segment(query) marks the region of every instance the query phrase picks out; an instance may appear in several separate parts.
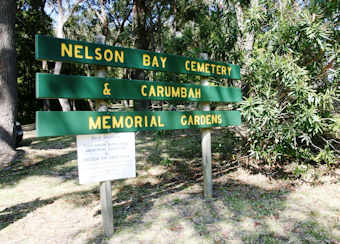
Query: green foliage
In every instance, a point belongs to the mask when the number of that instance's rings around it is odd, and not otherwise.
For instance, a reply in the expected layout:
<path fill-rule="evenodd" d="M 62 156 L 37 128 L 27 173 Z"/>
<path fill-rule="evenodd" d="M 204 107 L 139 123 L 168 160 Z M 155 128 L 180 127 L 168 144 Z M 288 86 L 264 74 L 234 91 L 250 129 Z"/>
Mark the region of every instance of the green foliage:
<path fill-rule="evenodd" d="M 287 161 L 314 162 L 332 164 L 339 158 L 339 115 L 335 113 L 334 103 L 339 101 L 340 26 L 338 1 L 295 1 L 291 0 L 271 1 L 267 0 L 235 1 L 178 0 L 174 1 L 165 0 L 161 1 L 145 1 L 145 35 L 149 50 L 192 57 L 198 57 L 201 52 L 207 53 L 209 59 L 230 63 L 240 64 L 244 72 L 241 82 L 244 86 L 244 101 L 241 108 L 245 122 L 249 129 L 249 147 L 251 155 L 268 163 Z M 134 5 L 137 1 L 129 0 L 103 0 L 103 10 L 97 0 L 87 0 L 76 8 L 64 27 L 66 38 L 81 40 L 92 42 L 96 34 L 105 31 L 99 16 L 107 18 L 107 44 L 112 45 L 121 45 L 127 47 L 134 47 L 137 35 Z M 32 121 L 34 113 L 41 105 L 34 98 L 34 74 L 40 70 L 41 63 L 34 60 L 34 37 L 36 33 L 47 34 L 51 33 L 51 19 L 44 14 L 43 7 L 45 0 L 16 1 L 18 6 L 16 27 L 17 33 L 19 104 L 19 117 Z M 148 79 L 154 80 L 198 83 L 199 77 L 158 72 L 148 72 Z M 62 72 L 66 74 L 94 74 L 95 66 L 86 66 L 65 64 Z M 109 69 L 108 77 L 131 78 L 131 69 Z M 215 83 L 231 83 L 213 79 Z M 240 8 L 243 14 L 240 18 Z"/>
<path fill-rule="evenodd" d="M 303 162 L 313 161 L 334 164 L 337 157 L 334 136 L 334 126 L 338 126 L 334 117 L 334 102 L 339 99 L 339 43 L 334 40 L 338 27 L 323 14 L 322 7 L 292 4 L 293 1 L 282 1 L 280 8 L 272 9 L 272 1 L 262 3 L 262 12 L 254 15 L 254 11 L 249 10 L 250 22 L 249 29 L 255 32 L 255 41 L 252 54 L 248 61 L 247 74 L 244 79 L 250 88 L 242 105 L 243 115 L 250 131 L 249 142 L 251 155 L 270 163 L 299 160 Z"/>
<path fill-rule="evenodd" d="M 18 90 L 18 120 L 24 123 L 31 123 L 34 121 L 35 111 L 39 110 L 42 106 L 41 102 L 35 99 L 35 73 L 41 71 L 41 62 L 36 60 L 34 51 L 35 49 L 34 42 L 36 34 L 50 34 L 52 27 L 50 18 L 44 14 L 43 9 L 44 5 L 42 0 L 33 0 L 27 1 L 21 0 L 17 0 L 17 6 L 18 10 L 16 14 L 16 25 L 15 23 L 16 34 L 17 70 Z"/>

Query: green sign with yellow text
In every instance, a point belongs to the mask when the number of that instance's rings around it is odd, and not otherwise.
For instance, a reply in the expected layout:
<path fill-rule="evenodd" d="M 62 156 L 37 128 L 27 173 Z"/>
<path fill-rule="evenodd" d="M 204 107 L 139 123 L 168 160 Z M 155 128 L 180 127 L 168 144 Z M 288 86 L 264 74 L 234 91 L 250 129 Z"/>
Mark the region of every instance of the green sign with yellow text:
<path fill-rule="evenodd" d="M 83 98 L 98 99 L 117 99 L 160 100 L 176 100 L 199 101 L 230 102 L 240 102 L 242 97 L 240 88 L 223 87 L 213 86 L 204 86 L 189 84 L 185 84 L 166 82 L 152 82 L 136 80 L 124 80 L 120 79 L 80 76 L 56 75 L 41 73 L 36 73 L 36 98 L 66 98 L 79 99 Z"/>
<path fill-rule="evenodd" d="M 215 127 L 241 125 L 241 116 L 239 111 L 187 111 L 183 112 L 171 111 L 163 111 L 157 112 L 145 111 L 123 112 L 101 112 L 79 111 L 66 112 L 54 111 L 36 112 L 37 136 L 50 136 L 73 135 L 88 134 L 137 131 L 144 130 L 166 130 Z"/>
<path fill-rule="evenodd" d="M 55 38 L 46 36 L 36 35 L 35 48 L 36 59 L 41 60 L 48 60 L 66 62 L 71 62 L 119 67 L 143 69 L 158 71 L 165 71 L 186 74 L 191 74 L 203 76 L 212 76 L 222 78 L 240 79 L 240 68 L 238 65 L 228 64 L 221 62 L 216 62 L 205 60 L 167 54 L 159 53 L 143 50 L 119 47 L 64 39 Z"/>

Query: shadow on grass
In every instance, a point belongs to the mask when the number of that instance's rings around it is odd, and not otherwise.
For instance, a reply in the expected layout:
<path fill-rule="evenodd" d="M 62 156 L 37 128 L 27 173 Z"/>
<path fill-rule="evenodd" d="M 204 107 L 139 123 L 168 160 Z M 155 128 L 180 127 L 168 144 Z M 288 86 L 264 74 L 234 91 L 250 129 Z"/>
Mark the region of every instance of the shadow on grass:
<path fill-rule="evenodd" d="M 193 193 L 183 199 L 168 200 L 164 205 L 177 213 L 176 217 L 169 218 L 167 226 L 161 226 L 176 235 L 181 229 L 181 221 L 187 221 L 204 243 L 227 243 L 233 240 L 238 240 L 245 243 L 332 243 L 331 234 L 316 220 L 282 217 L 281 213 L 287 209 L 286 203 L 288 195 L 292 192 L 290 188 L 282 188 L 267 190 L 260 187 L 233 179 L 228 179 L 222 183 L 214 182 L 214 198 L 210 201 L 204 200 L 201 193 Z M 144 217 L 154 208 L 155 201 L 165 196 L 180 192 L 198 183 L 202 185 L 202 171 L 200 157 L 200 134 L 196 132 L 184 137 L 180 135 L 170 135 L 171 139 L 166 142 L 162 141 L 162 137 L 154 136 L 157 144 L 150 152 L 149 146 L 142 144 L 140 148 L 149 152 L 147 156 L 150 165 L 144 166 L 148 169 L 160 164 L 167 167 L 167 171 L 157 176 L 159 183 L 155 184 L 147 183 L 131 185 L 123 185 L 113 199 L 114 229 L 116 234 L 123 230 L 134 230 L 133 236 L 138 236 L 139 233 L 146 232 L 152 224 L 146 221 Z M 233 149 L 231 145 L 229 153 L 224 153 L 221 160 L 213 160 L 213 180 L 224 176 L 240 167 L 239 162 L 232 159 Z M 98 243 L 105 240 L 104 235 L 100 234 L 90 239 L 87 243 Z M 279 231 L 274 228 L 275 223 L 279 223 L 284 230 Z M 219 141 L 215 141 L 216 147 L 220 145 Z M 155 239 L 153 243 L 157 243 L 161 240 Z M 182 149 L 174 151 L 173 147 Z M 96 214 L 100 214 L 99 210 Z"/>
<path fill-rule="evenodd" d="M 295 217 L 286 218 L 280 214 L 287 209 L 286 203 L 290 190 L 284 189 L 266 190 L 256 186 L 242 182 L 229 179 L 225 184 L 214 183 L 214 197 L 210 200 L 204 200 L 201 193 L 188 194 L 185 198 L 170 200 L 164 203 L 164 207 L 176 212 L 176 216 L 169 217 L 166 224 L 158 227 L 175 235 L 183 229 L 184 221 L 189 224 L 203 243 L 227 243 L 238 240 L 244 243 L 335 243 L 327 229 L 311 217 L 306 219 Z M 143 242 L 138 236 L 146 232 L 151 228 L 153 221 L 144 218 L 154 208 L 154 202 L 164 196 L 179 192 L 190 186 L 194 182 L 178 180 L 171 182 L 163 182 L 154 186 L 148 183 L 137 186 L 123 186 L 113 201 L 114 227 L 115 232 L 112 241 L 114 241 L 115 235 L 124 230 L 133 230 L 130 241 L 137 240 Z M 105 238 L 102 233 L 90 239 L 86 243 L 103 243 Z M 274 227 L 275 223 L 286 227 L 285 231 L 279 231 Z M 151 242 L 148 238 L 148 243 L 167 243 L 155 237 Z M 154 216 L 156 222 L 158 216 Z"/>
<path fill-rule="evenodd" d="M 181 221 L 186 221 L 200 238 L 208 243 L 228 243 L 228 241 L 236 239 L 246 243 L 286 243 L 290 241 L 297 243 L 332 243 L 329 233 L 317 222 L 308 218 L 303 220 L 297 218 L 281 219 L 280 213 L 286 209 L 286 202 L 290 189 L 282 189 L 266 190 L 254 185 L 231 179 L 227 179 L 222 183 L 218 182 L 214 183 L 214 199 L 207 201 L 202 198 L 202 193 L 186 194 L 185 198 L 165 201 L 164 206 L 176 212 L 175 219 L 169 219 L 167 229 L 176 235 L 176 231 L 181 229 Z M 137 150 L 145 153 L 148 162 L 144 165 L 142 170 L 147 170 L 158 165 L 166 166 L 167 171 L 157 175 L 158 183 L 153 183 L 148 182 L 132 184 L 126 184 L 122 180 L 113 185 L 118 191 L 113 200 L 113 217 L 115 234 L 125 229 L 133 228 L 136 232 L 132 235 L 148 229 L 149 224 L 144 218 L 154 207 L 155 201 L 165 196 L 180 192 L 198 183 L 202 185 L 202 173 L 200 157 L 200 135 L 198 130 L 189 134 L 177 134 L 167 135 L 168 139 L 149 133 L 142 134 L 143 140 L 137 140 Z M 55 169 L 76 156 L 74 151 L 60 156 L 42 161 L 38 164 L 23 170 L 13 168 L 8 175 L 0 175 L 0 184 L 12 184 L 28 175 L 56 175 L 55 171 L 62 175 L 75 169 L 76 166 L 68 166 L 63 169 Z M 24 217 L 29 213 L 40 207 L 53 203 L 57 198 L 45 200 L 38 200 L 10 207 L 2 211 L 0 217 L 2 228 Z M 226 153 L 218 160 L 213 160 L 213 179 L 223 176 L 239 168 L 238 162 L 232 160 L 232 154 Z M 97 190 L 93 190 L 62 195 L 58 198 L 68 198 L 70 202 L 78 206 L 85 206 L 95 199 L 98 200 L 99 194 Z M 282 232 L 275 231 L 267 220 L 295 223 Z M 89 239 L 87 243 L 101 243 L 106 240 L 102 233 Z M 99 210 L 95 215 L 101 214 Z M 154 140 L 158 145 L 154 146 Z M 160 240 L 154 240 L 156 244 Z M 219 143 L 215 143 L 219 148 Z"/>
<path fill-rule="evenodd" d="M 24 139 L 20 144 L 18 148 L 25 146 L 29 146 L 33 149 L 38 149 L 42 150 L 49 149 L 65 149 L 69 147 L 74 143 L 75 143 L 75 137 L 73 136 L 63 136 L 61 137 L 36 137 Z"/>
<path fill-rule="evenodd" d="M 9 225 L 23 218 L 29 214 L 37 209 L 46 205 L 51 204 L 57 199 L 55 198 L 51 198 L 53 199 L 42 200 L 38 199 L 28 202 L 19 204 L 5 209 L 0 212 L 0 230 L 4 229 L 5 228 Z"/>
<path fill-rule="evenodd" d="M 99 200 L 99 193 L 97 189 L 91 189 L 83 191 L 76 192 L 63 194 L 59 196 L 46 199 L 42 200 L 38 198 L 32 201 L 18 204 L 4 209 L 0 213 L 0 230 L 5 228 L 9 225 L 25 217 L 30 213 L 42 207 L 52 204 L 59 199 L 63 198 L 70 202 L 78 207 L 82 206 L 86 206 L 95 200 Z"/>
<path fill-rule="evenodd" d="M 15 184 L 19 181 L 29 176 L 44 175 L 57 177 L 61 177 L 65 180 L 70 179 L 75 179 L 78 175 L 71 173 L 77 170 L 77 166 L 76 165 L 64 167 L 63 165 L 67 162 L 71 161 L 76 159 L 76 152 L 72 151 L 65 154 L 60 155 L 53 157 L 48 158 L 37 162 L 33 165 L 29 166 L 23 166 L 21 161 L 14 162 L 11 166 L 4 170 L 0 171 L 0 186 L 6 186 Z"/>

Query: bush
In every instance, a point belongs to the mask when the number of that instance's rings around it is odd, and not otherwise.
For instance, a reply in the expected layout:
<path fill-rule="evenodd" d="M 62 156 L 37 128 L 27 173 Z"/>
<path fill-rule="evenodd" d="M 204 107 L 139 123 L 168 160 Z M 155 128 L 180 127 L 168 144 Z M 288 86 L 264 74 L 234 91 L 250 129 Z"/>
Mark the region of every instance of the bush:
<path fill-rule="evenodd" d="M 243 116 L 250 132 L 249 137 L 250 154 L 255 157 L 268 163 L 287 161 L 298 161 L 307 162 L 312 161 L 320 163 L 334 164 L 338 158 L 336 135 L 339 123 L 335 118 L 334 102 L 339 99 L 339 86 L 337 81 L 339 76 L 339 45 L 336 41 L 336 26 L 328 22 L 321 13 L 316 14 L 317 9 L 310 9 L 287 5 L 283 11 L 270 13 L 273 22 L 272 27 L 256 33 L 254 46 L 251 57 L 247 62 L 247 75 L 243 79 L 250 88 L 242 105 Z M 253 28 L 260 25 L 249 25 Z"/>

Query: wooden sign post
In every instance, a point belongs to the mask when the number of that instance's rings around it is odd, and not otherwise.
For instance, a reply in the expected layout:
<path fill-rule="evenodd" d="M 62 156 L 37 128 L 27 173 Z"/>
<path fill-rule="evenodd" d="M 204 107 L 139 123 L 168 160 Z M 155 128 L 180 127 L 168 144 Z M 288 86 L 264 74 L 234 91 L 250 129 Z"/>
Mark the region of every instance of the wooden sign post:
<path fill-rule="evenodd" d="M 201 129 L 201 142 L 202 160 L 203 172 L 204 196 L 207 200 L 208 199 L 212 198 L 212 180 L 211 149 L 211 129 L 209 128 L 203 128 L 205 129 Z M 202 102 L 200 105 L 202 111 L 210 111 L 210 104 L 207 102 Z M 209 86 L 209 81 L 206 77 L 202 77 L 201 80 L 201 85 L 204 86 Z M 200 58 L 207 59 L 207 54 L 203 53 L 202 53 Z"/>
<path fill-rule="evenodd" d="M 233 126 L 241 124 L 241 115 L 239 111 L 210 111 L 209 102 L 240 102 L 242 97 L 240 88 L 210 86 L 206 77 L 240 79 L 240 69 L 238 65 L 209 61 L 205 55 L 198 59 L 134 49 L 104 45 L 105 39 L 98 40 L 94 43 L 83 42 L 36 35 L 36 59 L 97 65 L 96 77 L 75 76 L 42 74 L 36 74 L 36 98 L 49 98 L 96 99 L 96 111 L 74 111 L 70 112 L 50 111 L 40 111 L 36 112 L 37 136 L 83 135 L 119 132 L 133 132 L 143 130 L 168 130 L 201 128 L 202 142 L 202 159 L 204 183 L 204 197 L 208 199 L 212 197 L 211 137 L 211 127 Z M 123 112 L 108 112 L 104 99 L 130 99 L 153 100 L 188 101 L 200 102 L 201 111 L 145 111 Z M 133 68 L 157 71 L 164 71 L 201 76 L 201 85 L 185 84 L 162 82 L 157 81 L 153 82 L 107 78 L 104 66 Z M 113 236 L 113 214 L 111 181 L 107 180 L 110 176 L 105 175 L 106 178 L 94 177 L 105 181 L 100 182 L 100 193 L 104 231 L 106 237 Z M 131 173 L 121 177 L 133 177 L 135 170 Z M 111 180 L 116 179 L 113 175 Z"/>
<path fill-rule="evenodd" d="M 100 182 L 100 194 L 101 208 L 101 212 L 103 223 L 103 227 L 105 236 L 110 237 L 113 235 L 113 215 L 112 194 L 112 190 L 111 181 L 107 180 L 108 181 Z M 96 75 L 96 77 L 106 78 L 106 68 L 102 66 L 97 66 Z M 100 100 L 98 101 L 97 100 L 95 105 L 97 110 L 100 111 L 107 111 L 107 106 Z M 97 35 L 96 38 L 96 43 L 101 44 L 105 44 L 105 36 L 101 35 Z"/>

